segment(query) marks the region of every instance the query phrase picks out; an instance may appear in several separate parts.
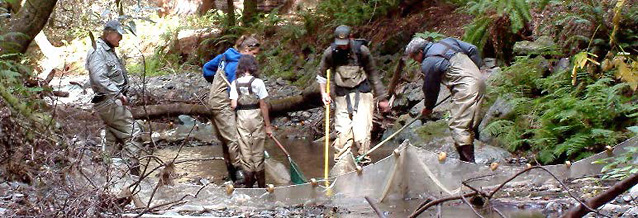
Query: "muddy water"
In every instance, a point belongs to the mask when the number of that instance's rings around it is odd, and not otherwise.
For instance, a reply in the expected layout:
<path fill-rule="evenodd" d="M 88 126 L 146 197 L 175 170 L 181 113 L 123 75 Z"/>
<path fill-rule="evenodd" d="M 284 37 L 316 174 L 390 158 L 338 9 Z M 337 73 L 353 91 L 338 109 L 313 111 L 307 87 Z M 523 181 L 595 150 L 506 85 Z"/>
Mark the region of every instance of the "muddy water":
<path fill-rule="evenodd" d="M 290 154 L 292 159 L 301 169 L 300 169 L 306 178 L 322 178 L 324 174 L 324 148 L 322 143 L 314 143 L 309 140 L 290 140 L 285 137 L 278 138 L 282 144 Z M 226 176 L 226 169 L 223 161 L 195 161 L 178 164 L 176 167 L 177 181 L 181 182 L 197 180 L 203 178 L 207 179 L 218 184 L 223 183 L 222 178 Z M 222 146 L 214 145 L 212 146 L 200 146 L 194 147 L 184 146 L 179 153 L 177 160 L 216 157 L 222 157 Z M 265 146 L 267 151 L 271 157 L 271 163 L 282 164 L 285 169 L 289 169 L 289 161 L 285 154 L 276 146 L 272 140 L 267 140 Z M 155 155 L 165 161 L 172 160 L 178 152 L 179 147 L 169 147 L 155 151 Z M 389 155 L 396 147 L 392 145 L 385 145 L 370 155 L 374 162 Z M 332 167 L 334 163 L 332 159 L 333 150 L 331 148 L 329 157 L 330 167 Z M 267 183 L 277 183 L 271 178 L 267 178 Z"/>

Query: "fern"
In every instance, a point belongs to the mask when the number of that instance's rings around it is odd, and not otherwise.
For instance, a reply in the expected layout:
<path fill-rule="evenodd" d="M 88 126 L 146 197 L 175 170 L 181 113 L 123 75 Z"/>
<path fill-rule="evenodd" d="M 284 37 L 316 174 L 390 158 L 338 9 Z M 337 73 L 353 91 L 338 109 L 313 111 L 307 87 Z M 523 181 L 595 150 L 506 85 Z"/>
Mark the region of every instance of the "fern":
<path fill-rule="evenodd" d="M 529 149 L 537 154 L 537 159 L 543 163 L 553 163 L 567 159 L 576 160 L 601 150 L 606 146 L 615 144 L 629 136 L 625 128 L 628 125 L 636 125 L 636 119 L 630 116 L 637 116 L 638 106 L 630 102 L 638 101 L 634 95 L 628 96 L 622 94 L 629 90 L 629 84 L 617 81 L 612 77 L 612 73 L 592 74 L 579 71 L 579 86 L 572 86 L 570 72 L 562 71 L 543 77 L 539 64 L 543 58 L 528 59 L 524 58 L 519 60 L 509 67 L 505 67 L 503 72 L 494 80 L 494 87 L 490 88 L 488 96 L 510 96 L 509 101 L 513 111 L 512 115 L 489 123 L 485 130 L 488 134 L 495 136 L 499 142 L 503 142 L 508 149 L 519 151 Z"/>

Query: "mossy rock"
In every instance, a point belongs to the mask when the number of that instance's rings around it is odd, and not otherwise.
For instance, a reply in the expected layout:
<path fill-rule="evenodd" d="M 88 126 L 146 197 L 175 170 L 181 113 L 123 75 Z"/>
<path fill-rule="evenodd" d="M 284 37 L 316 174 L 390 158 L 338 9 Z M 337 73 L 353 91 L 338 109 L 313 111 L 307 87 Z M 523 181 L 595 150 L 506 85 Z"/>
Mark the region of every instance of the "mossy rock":
<path fill-rule="evenodd" d="M 415 130 L 415 132 L 423 142 L 428 143 L 438 139 L 440 139 L 451 135 L 447 122 L 444 120 L 439 120 L 437 121 L 432 121 L 426 122 L 420 127 Z"/>
<path fill-rule="evenodd" d="M 519 55 L 539 55 L 554 54 L 559 52 L 558 47 L 551 37 L 547 36 L 542 36 L 534 41 L 520 41 L 515 43 L 513 50 L 514 54 Z"/>

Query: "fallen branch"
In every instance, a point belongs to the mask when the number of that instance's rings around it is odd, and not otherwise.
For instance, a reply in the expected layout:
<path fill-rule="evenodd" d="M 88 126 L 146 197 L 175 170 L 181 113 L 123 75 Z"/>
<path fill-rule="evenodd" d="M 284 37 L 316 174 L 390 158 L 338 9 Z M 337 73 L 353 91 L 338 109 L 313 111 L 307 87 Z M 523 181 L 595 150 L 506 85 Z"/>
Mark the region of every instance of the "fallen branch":
<path fill-rule="evenodd" d="M 560 184 L 565 191 L 567 191 L 568 195 L 580 203 L 579 207 L 582 206 L 589 210 L 589 211 L 593 211 L 599 214 L 598 212 L 590 207 L 580 200 L 570 192 L 568 187 L 559 179 L 551 172 L 545 168 L 541 166 L 533 166 L 525 169 L 519 172 L 512 176 L 502 183 L 499 186 L 489 193 L 484 192 L 472 187 L 467 185 L 467 181 L 473 180 L 474 179 L 469 179 L 463 182 L 462 183 L 466 186 L 472 188 L 473 192 L 461 195 L 457 195 L 439 199 L 432 201 L 429 199 L 423 202 L 409 217 L 412 218 L 419 216 L 422 212 L 435 205 L 443 203 L 448 201 L 455 200 L 462 200 L 463 198 L 472 197 L 479 195 L 485 197 L 488 202 L 499 190 L 500 190 L 507 184 L 519 176 L 531 170 L 536 169 L 540 169 L 549 174 Z M 636 180 L 633 184 L 638 183 L 638 177 Z M 628 187 L 631 188 L 631 186 Z"/>
<path fill-rule="evenodd" d="M 365 199 L 373 209 L 378 216 L 380 218 L 386 218 L 386 217 L 380 209 L 375 205 L 374 204 L 370 199 L 370 198 L 366 196 L 364 197 Z"/>
<path fill-rule="evenodd" d="M 572 209 L 562 217 L 566 218 L 582 217 L 590 212 L 596 212 L 591 208 L 597 208 L 607 203 L 634 186 L 638 183 L 638 174 L 635 174 L 617 183 L 606 191 L 588 200 L 583 204 L 582 203 L 575 208 Z"/>

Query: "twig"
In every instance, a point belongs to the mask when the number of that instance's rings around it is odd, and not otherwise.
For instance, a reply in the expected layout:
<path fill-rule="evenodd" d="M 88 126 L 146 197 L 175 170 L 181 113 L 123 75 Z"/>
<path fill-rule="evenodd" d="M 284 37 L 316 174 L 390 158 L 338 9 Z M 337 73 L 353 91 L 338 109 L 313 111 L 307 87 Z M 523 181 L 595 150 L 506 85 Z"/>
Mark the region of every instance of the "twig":
<path fill-rule="evenodd" d="M 158 208 L 161 207 L 173 204 L 179 203 L 185 199 L 185 198 L 191 196 L 189 197 L 197 198 L 197 197 L 202 190 L 207 187 L 210 183 L 206 184 L 199 189 L 194 196 L 190 194 L 187 194 L 183 196 L 178 200 L 157 205 L 150 207 L 146 209 L 136 216 L 134 217 L 140 217 L 145 214 Z"/>
<path fill-rule="evenodd" d="M 425 204 L 419 208 L 408 217 L 412 218 L 416 217 L 419 215 L 424 211 L 432 206 L 448 201 L 455 200 L 459 200 L 461 199 L 461 195 L 458 195 L 454 196 L 438 199 Z M 474 196 L 478 193 L 468 193 L 463 195 L 465 197 L 469 197 Z"/>
<path fill-rule="evenodd" d="M 375 205 L 374 204 L 370 199 L 370 198 L 366 196 L 364 197 L 365 199 L 375 212 L 378 216 L 380 218 L 386 218 L 386 217 L 380 209 Z"/>
<path fill-rule="evenodd" d="M 470 208 L 478 217 L 483 218 L 484 218 L 483 216 L 478 213 L 472 205 L 472 204 L 469 203 L 463 195 L 459 195 L 461 196 L 461 200 L 470 207 Z M 462 193 L 462 189 L 461 187 L 461 191 Z M 479 193 L 478 191 L 477 193 Z"/>
<path fill-rule="evenodd" d="M 413 218 L 419 215 L 424 211 L 430 207 L 444 202 L 453 200 L 457 200 L 461 199 L 465 197 L 469 197 L 479 195 L 485 195 L 488 201 L 501 189 L 508 183 L 519 176 L 533 169 L 540 169 L 546 172 L 554 178 L 561 185 L 563 189 L 567 191 L 568 195 L 580 203 L 584 207 L 591 211 L 595 212 L 599 215 L 604 216 L 584 203 L 570 192 L 568 187 L 556 176 L 551 172 L 545 168 L 541 166 L 536 166 L 527 168 L 517 173 L 502 183 L 495 189 L 488 194 L 481 192 L 474 188 L 471 189 L 475 192 L 466 194 L 453 196 L 439 199 L 430 202 L 424 201 L 409 217 Z M 465 184 L 467 182 L 463 182 L 466 186 L 471 187 Z"/>

